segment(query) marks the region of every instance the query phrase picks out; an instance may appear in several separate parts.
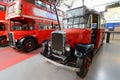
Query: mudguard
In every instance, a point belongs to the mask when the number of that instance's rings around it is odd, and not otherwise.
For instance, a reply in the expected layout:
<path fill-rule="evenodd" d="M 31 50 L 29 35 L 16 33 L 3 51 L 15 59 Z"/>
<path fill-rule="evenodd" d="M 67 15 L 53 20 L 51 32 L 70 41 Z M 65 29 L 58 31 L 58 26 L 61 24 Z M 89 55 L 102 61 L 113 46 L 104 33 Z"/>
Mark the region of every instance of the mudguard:
<path fill-rule="evenodd" d="M 92 44 L 78 44 L 77 46 L 76 44 L 75 51 L 75 55 L 80 58 L 85 58 L 87 56 L 93 55 L 92 54 L 94 47 L 94 45 Z"/>
<path fill-rule="evenodd" d="M 2 35 L 1 37 L 0 35 L 0 38 L 6 38 L 6 35 Z"/>
<path fill-rule="evenodd" d="M 35 37 L 31 36 L 29 36 L 22 38 L 19 42 L 20 46 L 22 46 L 24 41 L 28 39 L 32 39 L 36 41 L 37 44 L 37 39 Z"/>

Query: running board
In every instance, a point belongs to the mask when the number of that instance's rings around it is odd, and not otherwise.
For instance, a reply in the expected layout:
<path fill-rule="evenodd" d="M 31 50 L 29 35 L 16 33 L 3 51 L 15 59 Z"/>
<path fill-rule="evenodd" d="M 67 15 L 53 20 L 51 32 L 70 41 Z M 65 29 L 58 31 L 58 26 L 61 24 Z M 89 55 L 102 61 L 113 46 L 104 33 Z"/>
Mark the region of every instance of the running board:
<path fill-rule="evenodd" d="M 50 63 L 51 63 L 59 67 L 70 70 L 75 72 L 79 72 L 80 70 L 80 68 L 78 68 L 66 66 L 62 64 L 56 62 L 47 58 L 43 56 L 45 59 L 46 60 Z"/>

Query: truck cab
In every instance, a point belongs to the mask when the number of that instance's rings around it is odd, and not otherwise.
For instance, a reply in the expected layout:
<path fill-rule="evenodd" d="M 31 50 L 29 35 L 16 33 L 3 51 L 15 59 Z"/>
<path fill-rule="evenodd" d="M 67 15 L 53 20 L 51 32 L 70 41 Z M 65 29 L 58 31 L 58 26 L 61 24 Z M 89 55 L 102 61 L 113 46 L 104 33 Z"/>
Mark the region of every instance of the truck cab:
<path fill-rule="evenodd" d="M 96 11 L 91 9 L 89 9 L 85 6 L 81 6 L 83 7 L 80 7 L 68 10 L 66 13 L 66 17 L 63 19 L 63 23 L 64 29 L 59 31 L 53 31 L 51 35 L 51 40 L 48 41 L 43 43 L 42 47 L 42 51 L 41 53 L 45 58 L 45 59 L 54 64 L 58 66 L 66 67 L 72 70 L 76 71 L 77 75 L 83 78 L 86 76 L 89 69 L 90 65 L 92 62 L 93 57 L 98 49 L 99 49 L 103 42 L 104 36 L 104 26 L 105 22 L 103 16 L 104 15 L 102 15 Z"/>

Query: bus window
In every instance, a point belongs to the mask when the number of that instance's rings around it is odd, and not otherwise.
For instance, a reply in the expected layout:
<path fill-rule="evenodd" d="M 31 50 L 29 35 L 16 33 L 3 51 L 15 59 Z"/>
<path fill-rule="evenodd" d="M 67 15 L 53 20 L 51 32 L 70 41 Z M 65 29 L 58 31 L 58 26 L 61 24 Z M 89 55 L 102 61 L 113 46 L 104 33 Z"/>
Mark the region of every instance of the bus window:
<path fill-rule="evenodd" d="M 92 28 L 92 15 L 89 15 L 87 23 L 87 28 Z"/>
<path fill-rule="evenodd" d="M 46 25 L 44 25 L 44 29 L 46 30 L 50 28 L 49 27 L 46 23 Z"/>
<path fill-rule="evenodd" d="M 6 22 L 6 30 L 8 30 L 9 32 L 10 28 L 8 22 L 7 24 Z"/>
<path fill-rule="evenodd" d="M 14 1 L 19 1 L 17 0 L 9 0 L 6 2 L 11 3 Z"/>
<path fill-rule="evenodd" d="M 29 26 L 30 31 L 31 30 L 35 30 L 35 24 L 34 23 L 30 23 Z"/>
<path fill-rule="evenodd" d="M 42 6 L 42 2 L 38 0 L 35 1 L 37 2 L 35 2 L 37 6 Z"/>
<path fill-rule="evenodd" d="M 24 22 L 19 22 L 15 21 L 17 22 L 12 22 L 12 30 L 35 30 L 35 23 L 31 22 L 32 23 Z"/>
<path fill-rule="evenodd" d="M 22 24 L 22 30 L 28 30 L 28 25 L 29 24 L 26 23 Z M 18 27 L 19 27 L 19 26 L 18 25 Z"/>
<path fill-rule="evenodd" d="M 30 3 L 35 4 L 35 0 L 24 0 Z"/>
<path fill-rule="evenodd" d="M 36 5 L 44 8 L 47 9 L 47 8 L 46 4 L 42 2 L 39 0 L 37 0 L 36 3 Z"/>
<path fill-rule="evenodd" d="M 84 17 L 80 17 L 80 23 L 87 23 L 87 21 Z"/>
<path fill-rule="evenodd" d="M 68 24 L 67 28 L 72 28 L 73 23 L 73 19 L 71 18 L 72 19 L 68 19 Z"/>
<path fill-rule="evenodd" d="M 39 29 L 43 29 L 42 30 L 44 29 L 44 24 L 40 23 L 38 25 Z"/>
<path fill-rule="evenodd" d="M 79 18 L 74 18 L 74 24 L 78 24 L 80 22 Z"/>
<path fill-rule="evenodd" d="M 100 26 L 101 28 L 105 28 L 105 20 L 103 16 L 102 16 L 100 20 Z"/>
<path fill-rule="evenodd" d="M 39 0 L 38 0 L 34 3 L 36 3 L 36 5 L 41 7 L 50 11 L 50 5 L 44 3 Z"/>
<path fill-rule="evenodd" d="M 100 26 L 100 25 L 99 18 L 100 20 L 99 16 L 95 15 L 93 15 L 92 28 L 99 28 Z"/>
<path fill-rule="evenodd" d="M 92 28 L 97 28 L 97 23 L 92 23 Z"/>
<path fill-rule="evenodd" d="M 49 29 L 54 29 L 52 24 L 50 24 L 49 27 Z"/>
<path fill-rule="evenodd" d="M 50 5 L 45 4 L 47 5 L 46 6 L 47 10 L 51 11 L 50 10 Z"/>
<path fill-rule="evenodd" d="M 20 23 L 16 22 L 18 23 L 13 23 L 12 28 L 12 30 L 23 30 L 21 29 L 25 30 L 21 27 L 21 23 Z"/>
<path fill-rule="evenodd" d="M 68 23 L 67 19 L 63 19 L 63 20 L 62 24 L 64 29 L 67 29 L 67 23 Z"/>
<path fill-rule="evenodd" d="M 59 28 L 58 24 L 55 24 L 55 29 L 59 30 Z"/>
<path fill-rule="evenodd" d="M 6 9 L 6 7 L 2 5 L 0 5 L 0 10 L 5 11 Z"/>
<path fill-rule="evenodd" d="M 3 30 L 4 30 L 4 24 L 0 24 L 0 31 Z"/>

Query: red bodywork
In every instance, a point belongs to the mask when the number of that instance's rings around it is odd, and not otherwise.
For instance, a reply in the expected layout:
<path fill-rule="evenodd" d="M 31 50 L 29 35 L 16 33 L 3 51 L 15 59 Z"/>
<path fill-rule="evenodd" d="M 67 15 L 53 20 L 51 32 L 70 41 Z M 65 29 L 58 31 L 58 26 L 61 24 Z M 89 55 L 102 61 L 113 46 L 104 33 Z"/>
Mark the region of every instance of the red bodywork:
<path fill-rule="evenodd" d="M 4 6 L 4 10 L 0 10 L 0 24 L 1 24 L 5 27 L 1 30 L 0 31 L 0 39 L 2 36 L 6 36 L 7 38 L 8 34 L 5 26 L 5 18 L 6 10 L 5 10 L 8 4 L 5 2 L 7 1 L 3 2 L 5 1 L 0 1 L 0 5 L 3 6 Z M 1 26 L 0 25 L 0 27 L 1 27 Z"/>
<path fill-rule="evenodd" d="M 0 21 L 1 23 L 5 23 L 5 11 L 1 11 L 0 9 Z"/>
<path fill-rule="evenodd" d="M 4 30 L 2 31 L 0 31 L 0 37 L 5 35 L 7 38 L 8 34 L 8 31 Z"/>
<path fill-rule="evenodd" d="M 80 44 L 78 43 L 85 44 L 90 44 L 91 42 L 91 35 L 92 31 L 90 29 L 86 29 L 74 28 L 70 28 L 72 29 L 67 29 L 62 31 L 66 32 L 66 40 L 67 44 L 69 44 L 73 47 L 75 47 L 75 44 Z M 70 40 L 70 41 L 69 42 L 69 40 Z"/>
<path fill-rule="evenodd" d="M 74 48 L 76 44 L 93 44 L 91 43 L 92 39 L 92 30 L 88 28 L 83 29 L 77 28 L 70 28 L 72 29 L 69 29 L 61 30 L 66 33 L 66 44 L 69 44 L 70 45 Z M 95 49 L 98 49 L 101 45 L 103 42 L 105 35 L 105 29 L 98 29 L 96 40 L 95 47 Z"/>
<path fill-rule="evenodd" d="M 7 12 L 6 19 L 10 19 L 14 18 L 16 20 L 27 18 L 30 18 L 44 20 L 45 21 L 46 20 L 48 22 L 52 22 L 50 21 L 54 20 L 54 22 L 58 23 L 57 22 L 56 20 L 55 22 L 56 18 L 55 12 L 51 12 L 51 11 L 46 9 L 33 4 L 27 2 L 23 0 L 18 0 L 18 1 L 11 3 L 8 7 Z M 62 17 L 64 16 L 59 15 L 60 22 L 61 20 L 62 22 Z"/>
<path fill-rule="evenodd" d="M 4 10 L 0 10 L 0 22 L 6 23 L 5 22 L 5 17 L 6 11 Z M 8 4 L 7 3 L 3 1 L 4 2 L 0 1 L 0 5 L 7 7 Z"/>
<path fill-rule="evenodd" d="M 47 40 L 49 40 L 51 36 L 50 36 L 52 31 L 55 31 L 53 30 L 47 30 L 35 31 L 37 30 L 32 31 L 28 30 L 29 31 L 11 31 L 14 32 L 14 36 L 15 40 L 20 40 L 25 37 L 30 36 L 34 36 L 37 40 L 39 45 L 40 44 L 44 41 Z M 45 33 L 45 31 L 46 31 L 46 32 Z"/>
<path fill-rule="evenodd" d="M 32 4 L 23 0 L 18 0 L 13 2 L 8 6 L 6 18 L 10 27 L 11 32 L 15 33 L 14 34 L 14 37 L 15 41 L 19 41 L 24 38 L 30 36 L 34 37 L 37 41 L 38 45 L 42 43 L 44 41 L 50 39 L 51 32 L 55 30 L 55 28 L 39 29 L 40 26 L 38 25 L 42 23 L 43 24 L 48 26 L 49 25 L 55 25 L 57 24 L 57 20 L 56 17 L 55 12 L 53 12 L 42 7 L 35 5 L 37 4 Z M 23 22 L 25 21 L 29 24 L 33 22 L 34 21 L 35 25 L 34 23 L 35 29 L 33 30 L 14 30 L 13 31 L 12 26 L 14 23 L 14 22 L 12 23 L 12 21 L 23 21 Z M 64 16 L 59 15 L 60 22 L 61 20 L 62 22 L 62 17 Z"/>
<path fill-rule="evenodd" d="M 102 44 L 105 37 L 105 29 L 98 29 L 97 38 L 96 42 L 95 49 L 98 49 L 101 45 Z"/>

